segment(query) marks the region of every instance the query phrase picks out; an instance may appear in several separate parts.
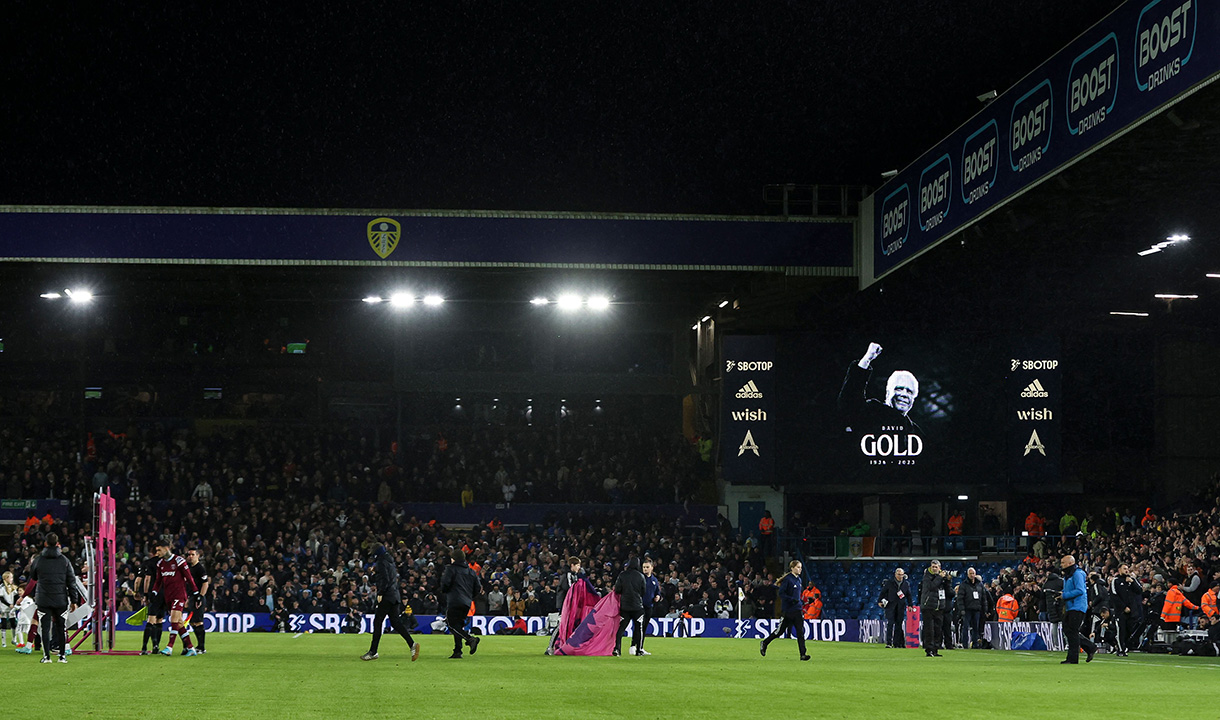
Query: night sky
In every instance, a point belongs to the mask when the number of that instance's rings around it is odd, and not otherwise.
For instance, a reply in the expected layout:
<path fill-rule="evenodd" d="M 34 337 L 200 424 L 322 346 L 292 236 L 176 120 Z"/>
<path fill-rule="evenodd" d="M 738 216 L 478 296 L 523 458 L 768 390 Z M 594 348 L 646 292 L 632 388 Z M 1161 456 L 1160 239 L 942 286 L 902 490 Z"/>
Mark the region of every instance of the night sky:
<path fill-rule="evenodd" d="M 305 3 L 292 5 L 167 3 L 149 12 L 89 5 L 56 6 L 28 3 L 10 12 L 2 124 L 4 171 L 0 176 L 0 204 L 157 205 L 763 213 L 762 186 L 769 183 L 879 184 L 879 173 L 908 163 L 980 109 L 974 96 L 994 88 L 1001 92 L 1119 4 L 1116 0 L 965 2 L 738 2 L 691 3 Z"/>

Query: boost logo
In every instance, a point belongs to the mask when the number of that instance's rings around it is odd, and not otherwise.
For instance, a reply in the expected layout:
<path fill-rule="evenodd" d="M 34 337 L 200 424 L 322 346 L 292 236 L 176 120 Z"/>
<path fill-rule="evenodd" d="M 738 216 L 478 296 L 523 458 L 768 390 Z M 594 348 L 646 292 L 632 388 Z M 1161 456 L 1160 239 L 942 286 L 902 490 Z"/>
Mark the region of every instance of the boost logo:
<path fill-rule="evenodd" d="M 1143 8 L 1137 23 L 1134 57 L 1136 84 L 1141 91 L 1152 90 L 1177 75 L 1193 54 L 1196 32 L 1197 0 L 1155 0 Z"/>
<path fill-rule="evenodd" d="M 991 120 L 968 137 L 963 144 L 962 155 L 962 201 L 968 204 L 977 201 L 987 194 L 991 187 L 995 184 L 998 171 L 998 126 L 995 120 Z"/>
<path fill-rule="evenodd" d="M 1050 80 L 1044 80 L 1014 103 L 1011 114 L 1009 152 L 1010 166 L 1013 171 L 1021 172 L 1038 162 L 1050 146 L 1053 114 L 1053 94 Z"/>
<path fill-rule="evenodd" d="M 1071 67 L 1067 80 L 1067 119 L 1068 129 L 1071 134 L 1084 133 L 1100 125 L 1113 110 L 1117 101 L 1118 89 L 1119 48 L 1116 35 L 1111 33 L 1076 58 Z"/>
<path fill-rule="evenodd" d="M 929 230 L 944 221 L 948 217 L 951 201 L 952 171 L 952 163 L 947 153 L 921 172 L 918 191 L 919 199 L 919 222 L 922 230 Z"/>
<path fill-rule="evenodd" d="M 909 234 L 910 196 L 909 186 L 904 183 L 886 197 L 881 206 L 882 220 L 880 224 L 881 232 L 879 239 L 881 253 L 886 256 L 898 251 L 906 241 Z"/>

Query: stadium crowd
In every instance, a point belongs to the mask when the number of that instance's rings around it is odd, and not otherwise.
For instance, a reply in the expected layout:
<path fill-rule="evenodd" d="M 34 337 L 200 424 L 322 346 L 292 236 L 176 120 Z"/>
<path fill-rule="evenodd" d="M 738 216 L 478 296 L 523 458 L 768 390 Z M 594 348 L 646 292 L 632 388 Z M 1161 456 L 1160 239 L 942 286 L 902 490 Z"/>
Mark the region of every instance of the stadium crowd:
<path fill-rule="evenodd" d="M 215 499 L 172 504 L 155 513 L 147 501 L 120 512 L 118 577 L 120 610 L 135 610 L 143 604 L 136 580 L 156 541 L 167 539 L 177 548 L 199 548 L 213 580 L 212 608 L 217 611 L 292 613 L 311 612 L 366 613 L 376 605 L 372 550 L 381 542 L 392 551 L 400 568 L 402 594 L 414 615 L 434 615 L 441 610 L 436 592 L 444 559 L 451 548 L 464 548 L 488 591 L 475 602 L 478 614 L 541 615 L 554 611 L 559 575 L 568 556 L 582 557 L 591 582 L 602 591 L 610 589 L 630 554 L 654 559 L 663 590 L 658 615 L 688 613 L 693 617 L 735 617 L 739 586 L 746 593 L 743 616 L 772 617 L 776 596 L 775 577 L 767 572 L 760 552 L 751 541 L 739 541 L 726 522 L 710 526 L 688 524 L 689 518 L 652 515 L 631 511 L 573 512 L 537 528 L 507 529 L 492 521 L 485 527 L 450 529 L 431 519 L 425 521 L 404 515 L 401 505 L 387 503 L 254 499 L 225 505 Z M 11 539 L 0 566 L 20 578 L 31 553 L 52 526 L 36 518 Z M 54 524 L 77 564 L 88 527 L 87 523 L 66 529 Z"/>
<path fill-rule="evenodd" d="M 83 448 L 75 431 L 48 423 L 20 429 L 0 428 L 0 491 L 6 499 L 60 498 L 86 507 L 94 490 L 109 486 L 113 494 L 139 504 L 143 499 L 185 501 L 302 500 L 404 502 L 520 503 L 524 502 L 621 503 L 686 502 L 711 478 L 711 466 L 681 434 L 649 432 L 635 426 L 569 426 L 559 433 L 553 428 L 457 425 L 419 430 L 406 434 L 401 445 L 380 439 L 375 431 L 364 433 L 307 427 L 244 425 L 206 434 L 150 424 L 120 432 L 94 433 Z"/>

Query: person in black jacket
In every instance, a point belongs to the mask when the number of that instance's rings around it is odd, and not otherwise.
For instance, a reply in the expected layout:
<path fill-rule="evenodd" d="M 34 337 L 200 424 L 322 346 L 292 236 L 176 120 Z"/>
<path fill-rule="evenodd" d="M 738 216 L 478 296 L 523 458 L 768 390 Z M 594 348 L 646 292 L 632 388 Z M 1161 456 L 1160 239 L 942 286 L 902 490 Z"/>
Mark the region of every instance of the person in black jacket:
<path fill-rule="evenodd" d="M 454 650 L 451 659 L 462 659 L 462 641 L 466 643 L 471 655 L 476 653 L 480 638 L 472 636 L 464 627 L 467 615 L 475 596 L 482 594 L 482 586 L 479 577 L 467 564 L 465 552 L 460 549 L 454 549 L 451 554 L 452 562 L 444 569 L 439 590 L 446 598 L 446 623 L 454 639 Z"/>
<path fill-rule="evenodd" d="M 41 619 L 41 633 L 43 654 L 42 663 L 52 663 L 50 655 L 52 645 L 59 648 L 59 662 L 66 663 L 66 652 L 67 642 L 64 615 L 68 610 L 70 601 L 80 601 L 76 587 L 76 575 L 72 564 L 60 551 L 57 533 L 51 532 L 45 536 L 45 548 L 30 566 L 30 579 L 36 581 L 35 600 Z"/>
<path fill-rule="evenodd" d="M 975 568 L 968 568 L 966 578 L 959 586 L 957 593 L 958 609 L 962 613 L 963 621 L 962 632 L 959 639 L 962 645 L 968 648 L 978 648 L 981 639 L 982 621 L 986 592 L 984 584 L 977 574 Z"/>
<path fill-rule="evenodd" d="M 883 610 L 886 622 L 886 629 L 884 635 L 886 642 L 886 647 L 899 648 L 905 648 L 905 636 L 904 625 L 906 614 L 906 609 L 910 603 L 911 591 L 909 583 L 902 568 L 897 568 L 892 577 L 883 582 L 878 604 Z"/>
<path fill-rule="evenodd" d="M 811 657 L 806 653 L 805 636 L 805 629 L 801 602 L 802 582 L 800 576 L 803 568 L 801 561 L 793 560 L 790 564 L 789 573 L 784 576 L 780 584 L 779 593 L 781 601 L 782 621 L 778 628 L 760 642 L 760 654 L 765 657 L 769 644 L 790 629 L 795 633 L 801 661 L 808 661 Z"/>
<path fill-rule="evenodd" d="M 644 641 L 644 632 L 641 625 L 644 615 L 644 574 L 639 569 L 639 560 L 635 558 L 627 559 L 627 567 L 621 573 L 614 584 L 614 591 L 619 597 L 619 633 L 615 634 L 614 654 L 617 659 L 622 653 L 622 634 L 630 623 L 632 632 L 631 645 L 631 654 L 638 655 L 640 646 Z"/>
<path fill-rule="evenodd" d="M 1131 576 L 1129 566 L 1123 563 L 1118 569 L 1117 575 L 1111 579 L 1110 586 L 1111 600 L 1117 621 L 1116 638 L 1116 655 L 1126 658 L 1133 629 L 1143 621 L 1143 588 L 1139 581 Z"/>
<path fill-rule="evenodd" d="M 620 599 L 620 623 L 616 637 L 616 645 L 613 656 L 621 656 L 621 640 L 628 625 L 632 626 L 633 635 L 631 655 L 640 655 L 639 650 L 642 644 L 643 634 L 641 623 L 644 611 L 643 604 L 643 594 L 645 590 L 645 580 L 640 568 L 639 560 L 633 557 L 628 560 L 625 570 L 618 576 L 613 589 Z"/>
<path fill-rule="evenodd" d="M 926 657 L 940 657 L 939 651 L 945 612 L 950 589 L 948 574 L 942 571 L 939 560 L 932 560 L 921 581 L 920 588 L 920 597 L 921 615 L 923 619 L 923 637 Z"/>
<path fill-rule="evenodd" d="M 377 594 L 377 604 L 374 618 L 372 639 L 369 651 L 361 656 L 362 660 L 369 661 L 378 659 L 378 649 L 385 620 L 389 617 L 392 628 L 404 638 L 410 649 L 412 662 L 418 659 L 420 649 L 419 644 L 413 640 L 405 624 L 403 616 L 404 608 L 399 583 L 399 574 L 393 557 L 382 544 L 378 544 L 373 553 L 376 562 L 375 571 L 375 579 Z"/>

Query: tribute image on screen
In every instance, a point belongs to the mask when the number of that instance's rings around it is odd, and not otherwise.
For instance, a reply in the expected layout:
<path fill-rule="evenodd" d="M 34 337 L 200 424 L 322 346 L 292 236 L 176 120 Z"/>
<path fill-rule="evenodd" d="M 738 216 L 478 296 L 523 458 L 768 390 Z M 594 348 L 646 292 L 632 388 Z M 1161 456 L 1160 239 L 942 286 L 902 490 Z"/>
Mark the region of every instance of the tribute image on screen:
<path fill-rule="evenodd" d="M 860 452 L 874 464 L 886 464 L 892 461 L 901 464 L 914 464 L 923 450 L 922 434 L 919 427 L 909 414 L 919 393 L 919 381 L 911 371 L 896 369 L 891 373 L 886 383 L 884 400 L 869 397 L 869 384 L 872 374 L 872 364 L 884 349 L 878 343 L 870 342 L 864 355 L 849 367 L 838 398 L 838 404 L 847 425 L 846 429 L 859 437 Z"/>

